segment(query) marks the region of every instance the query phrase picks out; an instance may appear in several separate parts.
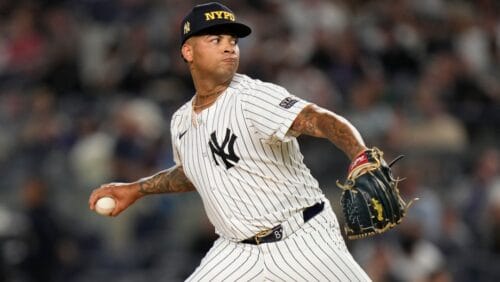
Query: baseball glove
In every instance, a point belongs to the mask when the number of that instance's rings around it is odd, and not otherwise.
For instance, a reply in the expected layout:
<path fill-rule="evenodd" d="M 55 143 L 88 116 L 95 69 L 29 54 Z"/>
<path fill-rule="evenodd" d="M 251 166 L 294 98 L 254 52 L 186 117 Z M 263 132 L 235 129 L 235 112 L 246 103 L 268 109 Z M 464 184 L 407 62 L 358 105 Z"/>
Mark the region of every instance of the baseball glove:
<path fill-rule="evenodd" d="M 402 198 L 397 187 L 398 183 L 401 179 L 392 177 L 391 166 L 404 156 L 399 156 L 388 165 L 384 160 L 382 151 L 375 147 L 374 148 L 365 150 L 355 158 L 349 167 L 349 171 L 347 179 L 343 185 L 337 181 L 337 185 L 344 190 L 341 196 L 341 205 L 345 220 L 344 228 L 348 239 L 357 239 L 384 232 L 400 223 L 404 217 L 408 209 L 415 199 L 411 201 L 407 204 Z"/>

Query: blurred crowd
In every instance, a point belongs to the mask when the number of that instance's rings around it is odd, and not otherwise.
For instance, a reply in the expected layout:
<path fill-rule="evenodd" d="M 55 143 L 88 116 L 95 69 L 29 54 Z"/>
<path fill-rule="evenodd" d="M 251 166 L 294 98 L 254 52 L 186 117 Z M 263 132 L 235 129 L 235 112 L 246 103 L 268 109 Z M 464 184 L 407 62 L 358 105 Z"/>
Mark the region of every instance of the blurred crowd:
<path fill-rule="evenodd" d="M 215 238 L 213 227 L 207 222 L 200 199 L 196 194 L 151 196 L 140 201 L 116 218 L 102 217 L 88 210 L 88 195 L 102 183 L 132 181 L 173 165 L 168 122 L 171 114 L 194 94 L 189 73 L 179 54 L 180 20 L 198 1 L 174 0 L 0 0 L 0 281 L 181 281 L 194 269 Z M 239 72 L 284 86 L 292 93 L 345 116 L 360 130 L 368 145 L 380 147 L 388 160 L 402 153 L 407 157 L 395 167 L 395 174 L 407 178 L 399 185 L 405 200 L 419 197 L 400 226 L 380 236 L 347 242 L 355 257 L 375 281 L 500 281 L 500 111 L 500 2 L 495 0 L 386 0 L 374 1 L 306 0 L 221 0 L 235 12 L 238 18 L 252 27 L 253 35 L 240 41 L 241 59 Z M 299 137 L 305 159 L 342 220 L 335 181 L 344 178 L 349 160 L 328 141 Z"/>

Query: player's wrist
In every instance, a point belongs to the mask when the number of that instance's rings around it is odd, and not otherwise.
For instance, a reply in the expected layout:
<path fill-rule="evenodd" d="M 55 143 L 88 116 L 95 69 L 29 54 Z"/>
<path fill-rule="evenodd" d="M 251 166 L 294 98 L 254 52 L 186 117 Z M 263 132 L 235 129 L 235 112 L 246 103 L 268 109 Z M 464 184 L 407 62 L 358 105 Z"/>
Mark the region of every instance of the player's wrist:
<path fill-rule="evenodd" d="M 146 182 L 146 178 L 141 178 L 135 182 L 131 183 L 130 190 L 135 198 L 138 199 L 150 194 L 149 192 L 148 194 L 144 187 L 144 183 Z"/>
<path fill-rule="evenodd" d="M 348 170 L 349 173 L 355 169 L 356 168 L 369 162 L 368 153 L 371 149 L 367 148 L 363 148 L 362 150 L 357 153 L 353 159 L 352 159 L 350 164 Z"/>
<path fill-rule="evenodd" d="M 375 148 L 365 148 L 360 152 L 358 153 L 349 166 L 348 171 L 348 176 L 351 177 L 355 175 L 359 175 L 364 173 L 370 170 L 374 167 L 378 166 L 377 161 L 374 155 L 381 151 Z"/>

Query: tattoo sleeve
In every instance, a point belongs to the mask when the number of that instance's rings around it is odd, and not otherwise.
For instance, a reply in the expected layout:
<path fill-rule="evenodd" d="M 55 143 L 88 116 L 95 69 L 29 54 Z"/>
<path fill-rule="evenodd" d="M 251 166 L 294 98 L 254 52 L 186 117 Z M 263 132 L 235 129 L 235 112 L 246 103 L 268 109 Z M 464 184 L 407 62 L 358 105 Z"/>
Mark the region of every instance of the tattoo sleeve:
<path fill-rule="evenodd" d="M 296 135 L 300 134 L 304 134 L 316 137 L 327 138 L 346 154 L 351 160 L 360 152 L 366 148 L 363 140 L 357 129 L 348 121 L 344 118 L 332 112 L 314 105 L 309 105 L 304 108 L 294 121 L 290 129 L 291 133 Z"/>
<path fill-rule="evenodd" d="M 140 179 L 138 182 L 140 189 L 138 191 L 144 195 L 152 194 L 167 193 L 172 193 L 187 192 L 195 190 L 194 186 L 191 182 L 186 176 L 183 170 L 182 166 L 175 166 L 168 169 L 159 172 L 154 175 L 144 178 Z"/>

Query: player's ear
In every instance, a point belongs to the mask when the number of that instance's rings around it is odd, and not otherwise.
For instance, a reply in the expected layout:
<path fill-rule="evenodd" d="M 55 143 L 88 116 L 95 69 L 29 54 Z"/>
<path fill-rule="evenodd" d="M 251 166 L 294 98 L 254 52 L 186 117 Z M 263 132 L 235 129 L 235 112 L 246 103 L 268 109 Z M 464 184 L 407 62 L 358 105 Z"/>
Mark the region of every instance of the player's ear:
<path fill-rule="evenodd" d="M 186 42 L 187 43 L 184 43 L 181 49 L 181 55 L 186 62 L 192 62 L 193 58 L 193 50 L 192 45 Z"/>

